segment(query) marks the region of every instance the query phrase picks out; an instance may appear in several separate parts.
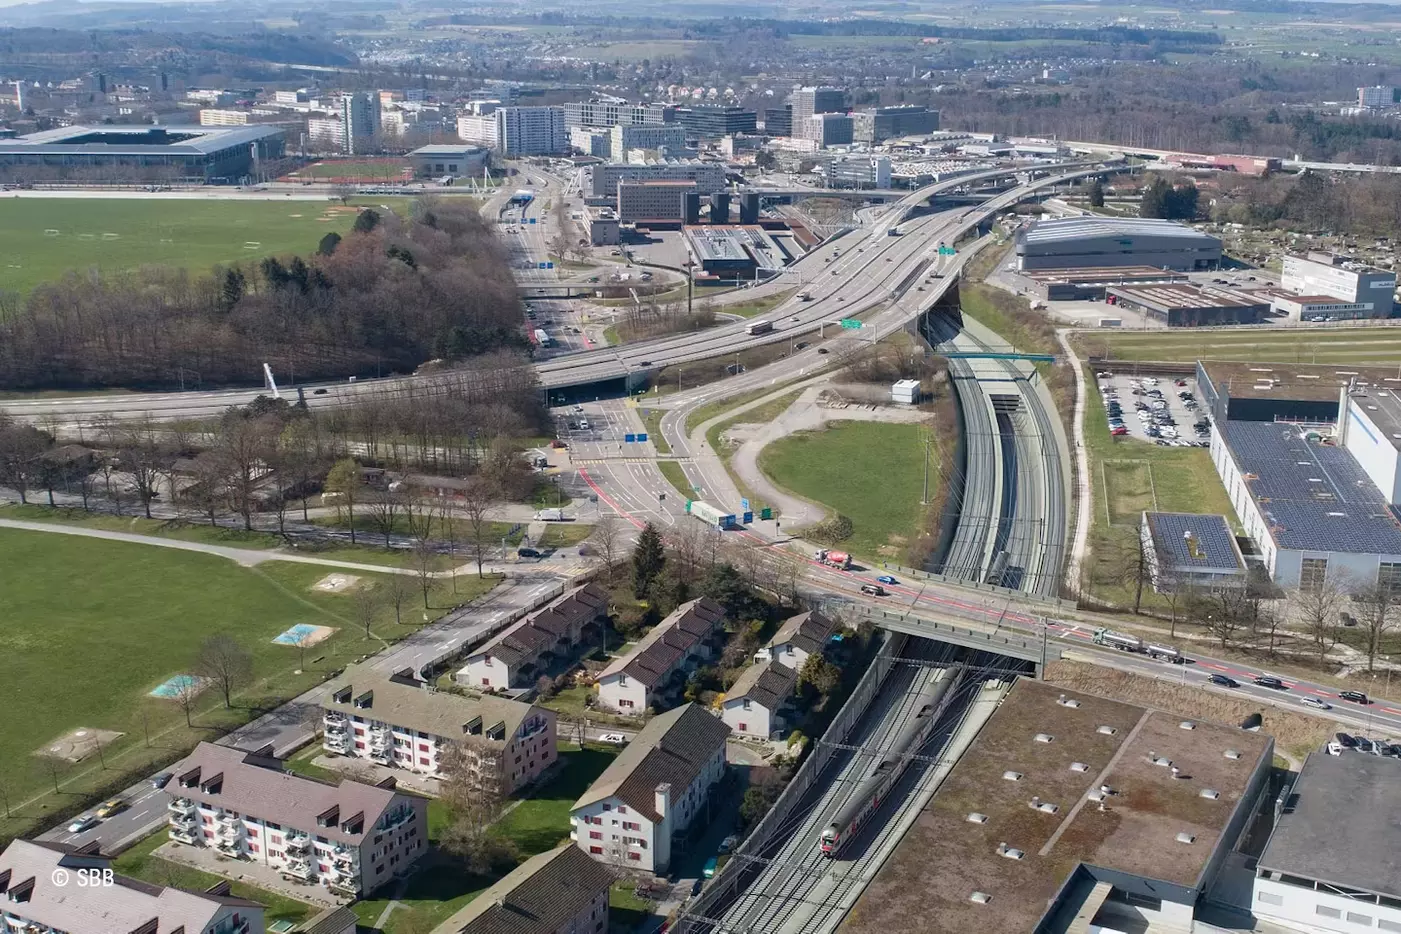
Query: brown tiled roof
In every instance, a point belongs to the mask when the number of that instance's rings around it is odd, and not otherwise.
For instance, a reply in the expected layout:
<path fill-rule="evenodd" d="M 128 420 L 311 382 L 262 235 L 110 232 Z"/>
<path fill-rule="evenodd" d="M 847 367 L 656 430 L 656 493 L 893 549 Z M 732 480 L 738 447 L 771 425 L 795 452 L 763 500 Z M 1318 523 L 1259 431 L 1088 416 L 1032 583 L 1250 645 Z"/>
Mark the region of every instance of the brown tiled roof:
<path fill-rule="evenodd" d="M 484 732 L 501 729 L 507 738 L 514 735 L 529 717 L 538 712 L 531 704 L 490 696 L 472 698 L 410 685 L 389 678 L 365 666 L 354 666 L 330 683 L 323 704 L 323 708 L 369 720 L 376 720 L 417 731 L 428 732 L 446 739 L 459 740 L 474 729 Z M 354 702 L 369 695 L 367 707 L 357 707 Z M 344 702 L 335 699 L 348 689 L 350 695 Z"/>
<path fill-rule="evenodd" d="M 752 665 L 744 671 L 725 695 L 725 701 L 748 699 L 770 711 L 775 711 L 793 694 L 798 675 L 797 671 L 775 660 Z"/>
<path fill-rule="evenodd" d="M 600 674 L 600 679 L 621 672 L 635 678 L 649 687 L 656 687 L 670 674 L 677 660 L 721 626 L 725 615 L 723 607 L 708 598 L 699 598 L 683 604 L 648 633 L 628 654 L 617 659 Z"/>
<path fill-rule="evenodd" d="M 590 582 L 573 589 L 536 613 L 527 616 L 486 646 L 472 653 L 473 657 L 490 654 L 513 666 L 556 643 L 560 637 L 574 627 L 583 625 L 607 613 L 608 593 L 600 584 Z"/>
<path fill-rule="evenodd" d="M 613 875 L 604 865 L 591 858 L 574 845 L 567 843 L 555 849 L 532 857 L 478 896 L 465 907 L 434 929 L 432 934 L 553 934 L 583 911 L 612 885 Z"/>
<path fill-rule="evenodd" d="M 791 617 L 784 622 L 769 642 L 771 646 L 785 644 L 791 644 L 811 654 L 819 653 L 837 626 L 835 622 L 814 611 L 809 611 Z"/>
<path fill-rule="evenodd" d="M 716 751 L 722 749 L 731 731 L 722 721 L 694 703 L 688 703 L 652 719 L 574 805 L 575 809 L 615 796 L 654 822 L 660 819 L 655 809 L 655 788 L 662 783 L 670 783 L 674 801 L 689 787 Z"/>

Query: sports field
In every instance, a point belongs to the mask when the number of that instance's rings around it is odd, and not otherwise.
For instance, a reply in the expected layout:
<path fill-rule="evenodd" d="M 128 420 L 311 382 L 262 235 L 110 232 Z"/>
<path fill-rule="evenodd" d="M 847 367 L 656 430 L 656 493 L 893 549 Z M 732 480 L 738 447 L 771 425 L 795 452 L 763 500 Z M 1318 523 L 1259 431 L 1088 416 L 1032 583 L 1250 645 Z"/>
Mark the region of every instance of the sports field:
<path fill-rule="evenodd" d="M 1073 337 L 1079 348 L 1089 355 L 1124 361 L 1189 362 L 1199 359 L 1283 363 L 1385 364 L 1401 362 L 1401 328 L 1390 327 L 1299 328 L 1223 330 L 1183 329 L 1150 331 L 1100 332 L 1080 332 Z"/>
<path fill-rule="evenodd" d="M 294 180 L 342 181 L 352 183 L 364 182 L 395 183 L 412 180 L 413 176 L 412 168 L 405 160 L 396 158 L 380 159 L 346 159 L 317 162 L 289 174 L 286 178 Z"/>
<path fill-rule="evenodd" d="M 153 264 L 188 267 L 201 273 L 216 264 L 291 252 L 312 253 L 326 232 L 344 233 L 352 226 L 358 209 L 327 201 L 256 201 L 160 199 L 86 199 L 0 198 L 0 289 L 25 291 L 42 282 L 58 278 L 69 269 L 97 268 L 111 274 Z"/>

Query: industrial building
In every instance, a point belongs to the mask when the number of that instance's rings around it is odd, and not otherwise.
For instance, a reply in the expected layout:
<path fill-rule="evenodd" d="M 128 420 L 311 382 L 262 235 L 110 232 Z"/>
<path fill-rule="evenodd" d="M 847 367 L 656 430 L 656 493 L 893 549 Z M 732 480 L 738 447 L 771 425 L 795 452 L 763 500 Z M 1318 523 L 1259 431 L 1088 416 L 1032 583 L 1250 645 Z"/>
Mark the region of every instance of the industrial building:
<path fill-rule="evenodd" d="M 683 227 L 683 235 L 690 254 L 705 273 L 726 278 L 746 278 L 771 275 L 784 267 L 793 258 L 759 226 L 708 225 Z"/>
<path fill-rule="evenodd" d="M 1341 317 L 1362 318 L 1388 318 L 1392 316 L 1397 275 L 1393 272 L 1381 270 L 1336 254 L 1311 252 L 1303 256 L 1289 255 L 1284 256 L 1281 280 L 1282 287 L 1301 296 L 1300 303 L 1310 299 L 1323 305 L 1331 300 L 1356 309 L 1351 312 L 1336 313 Z"/>
<path fill-rule="evenodd" d="M 757 115 L 755 111 L 733 106 L 699 106 L 677 109 L 676 117 L 687 138 L 708 139 L 739 134 L 754 135 L 757 131 Z"/>
<path fill-rule="evenodd" d="M 1141 545 L 1154 591 L 1161 592 L 1185 588 L 1207 591 L 1244 588 L 1247 582 L 1247 571 L 1243 555 L 1225 517 L 1221 515 L 1177 513 L 1143 512 L 1140 526 Z"/>
<path fill-rule="evenodd" d="M 1171 327 L 1208 326 L 1258 323 L 1270 311 L 1270 303 L 1241 292 L 1183 284 L 1143 284 L 1112 286 L 1106 288 L 1107 300 L 1114 304 L 1139 311 Z"/>
<path fill-rule="evenodd" d="M 1015 241 L 1018 270 L 1061 269 L 1075 267 L 1151 266 L 1177 270 L 1204 270 L 1218 268 L 1222 255 L 1222 245 L 1219 239 L 1171 221 L 1080 216 L 1037 221 L 1018 230 Z"/>
<path fill-rule="evenodd" d="M 1196 366 L 1196 383 L 1199 400 L 1214 422 L 1237 421 L 1288 422 L 1310 425 L 1331 425 L 1337 422 L 1340 396 L 1357 381 L 1380 386 L 1400 386 L 1394 368 L 1298 364 L 1263 364 L 1199 361 Z"/>
<path fill-rule="evenodd" d="M 828 188 L 872 188 L 887 189 L 891 187 L 891 159 L 886 155 L 854 155 L 833 160 L 824 166 L 823 170 Z"/>
<path fill-rule="evenodd" d="M 925 135 L 939 130 L 939 113 L 921 105 L 904 105 L 878 108 L 852 113 L 854 141 L 875 145 L 889 138 Z"/>
<path fill-rule="evenodd" d="M 447 175 L 476 175 L 481 173 L 489 162 L 489 152 L 486 147 L 469 144 L 435 144 L 421 147 L 407 154 L 416 177 L 439 177 Z"/>
<path fill-rule="evenodd" d="M 592 101 L 567 103 L 563 105 L 565 124 L 568 128 L 583 127 L 610 128 L 614 126 L 663 125 L 676 122 L 676 109 L 674 105 L 659 103 L 638 104 L 615 100 L 594 100 Z"/>
<path fill-rule="evenodd" d="M 237 181 L 256 172 L 259 163 L 284 156 L 284 138 L 281 128 L 261 126 L 230 128 L 167 127 L 69 126 L 0 141 L 0 168 L 11 169 L 10 176 L 22 176 L 25 167 L 89 170 L 109 170 L 172 168 L 181 178 L 202 182 Z"/>
<path fill-rule="evenodd" d="M 1269 735 L 1059 688 L 1040 681 L 1019 679 L 930 797 L 842 924 L 844 934 L 884 934 L 916 930 L 923 934 L 1192 931 L 1198 908 L 1269 793 L 1274 742 Z"/>
<path fill-rule="evenodd" d="M 584 167 L 581 171 L 581 189 L 588 198 L 612 201 L 617 196 L 617 187 L 620 182 L 683 180 L 696 182 L 696 190 L 705 195 L 724 189 L 726 185 L 724 166 L 718 163 L 693 161 L 669 161 L 644 164 L 602 164 Z"/>
<path fill-rule="evenodd" d="M 1189 276 L 1150 266 L 1112 266 L 1051 270 L 1029 270 L 1021 273 L 1020 278 L 1026 281 L 1041 299 L 1048 301 L 1077 300 L 1104 300 L 1108 286 L 1139 284 L 1172 284 L 1189 282 Z"/>
<path fill-rule="evenodd" d="M 620 223 L 657 225 L 662 223 L 679 225 L 686 219 L 685 194 L 697 192 L 696 182 L 687 180 L 619 181 L 617 188 L 617 212 Z"/>
<path fill-rule="evenodd" d="M 1380 108 L 1389 108 L 1401 101 L 1401 92 L 1395 86 L 1371 86 L 1358 88 L 1358 106 L 1365 109 Z"/>
<path fill-rule="evenodd" d="M 621 243 L 621 228 L 618 214 L 614 209 L 605 207 L 586 207 L 583 213 L 583 220 L 590 246 L 613 246 Z"/>

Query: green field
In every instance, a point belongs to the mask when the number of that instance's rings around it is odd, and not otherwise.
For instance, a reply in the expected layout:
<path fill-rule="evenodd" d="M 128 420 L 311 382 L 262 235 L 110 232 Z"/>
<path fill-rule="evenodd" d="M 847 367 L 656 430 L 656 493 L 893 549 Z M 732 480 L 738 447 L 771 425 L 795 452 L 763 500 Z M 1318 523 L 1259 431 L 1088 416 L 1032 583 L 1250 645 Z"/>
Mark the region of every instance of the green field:
<path fill-rule="evenodd" d="M 327 231 L 347 232 L 358 210 L 327 201 L 274 201 L 9 198 L 0 202 L 0 290 L 26 291 L 39 283 L 59 278 L 66 270 L 96 268 L 112 274 L 154 264 L 187 267 L 202 272 L 212 265 L 293 252 L 310 254 Z"/>
<path fill-rule="evenodd" d="M 900 559 L 912 538 L 920 532 L 926 430 L 920 425 L 861 422 L 835 422 L 821 432 L 800 432 L 769 445 L 760 453 L 759 466 L 775 484 L 807 499 L 820 503 L 850 518 L 854 529 L 852 537 L 841 545 L 866 557 Z"/>
<path fill-rule="evenodd" d="M 1344 328 L 1292 328 L 1235 330 L 1231 331 L 1195 329 L 1077 333 L 1073 340 L 1084 353 L 1117 361 L 1190 362 L 1200 359 L 1224 361 L 1311 364 L 1348 364 L 1352 365 L 1401 363 L 1401 327 L 1348 327 Z"/>
<path fill-rule="evenodd" d="M 213 555 L 53 533 L 0 529 L 0 563 L 5 569 L 0 595 L 0 650 L 7 662 L 0 699 L 8 724 L 0 734 L 3 790 L 14 817 L 0 821 L 0 837 L 27 832 L 148 770 L 155 764 L 173 760 L 197 741 L 212 738 L 320 682 L 331 673 L 423 625 L 416 579 L 405 607 L 405 626 L 396 626 L 392 607 L 380 605 L 367 640 L 352 595 L 311 590 L 333 567 L 272 561 L 250 569 Z M 189 672 L 199 643 L 210 634 L 230 634 L 253 656 L 253 681 L 233 696 L 233 709 L 225 710 L 217 689 L 201 693 L 190 729 L 177 702 L 147 696 L 168 677 Z M 42 757 L 35 753 L 78 727 L 123 733 L 98 756 L 92 749 L 77 763 Z M 272 638 L 297 623 L 333 627 L 336 634 L 305 652 L 305 664 L 298 648 L 272 644 Z M 448 580 L 434 583 L 432 617 L 495 583 L 460 576 L 455 596 Z M 360 586 L 382 587 L 382 576 L 359 573 Z"/>
<path fill-rule="evenodd" d="M 402 159 L 346 159 L 318 162 L 301 168 L 289 174 L 289 177 L 301 179 L 327 179 L 346 178 L 387 181 L 401 181 L 405 176 L 406 170 L 410 169 L 408 162 Z M 407 174 L 412 177 L 411 170 Z"/>

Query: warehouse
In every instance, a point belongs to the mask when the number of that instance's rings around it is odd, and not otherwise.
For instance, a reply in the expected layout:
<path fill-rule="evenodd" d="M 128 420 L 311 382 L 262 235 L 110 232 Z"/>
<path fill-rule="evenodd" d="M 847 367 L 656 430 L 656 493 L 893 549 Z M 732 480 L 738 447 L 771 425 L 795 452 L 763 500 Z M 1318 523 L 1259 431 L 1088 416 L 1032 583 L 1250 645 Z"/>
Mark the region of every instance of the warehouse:
<path fill-rule="evenodd" d="M 791 259 L 785 249 L 759 226 L 705 225 L 684 227 L 683 232 L 688 250 L 705 273 L 726 278 L 738 277 L 768 276 L 781 269 Z"/>
<path fill-rule="evenodd" d="M 1019 230 L 1016 236 L 1017 269 L 1023 270 L 1121 266 L 1150 266 L 1175 270 L 1205 270 L 1218 268 L 1222 255 L 1221 240 L 1186 226 L 1168 221 L 1081 216 L 1037 221 Z"/>
<path fill-rule="evenodd" d="M 419 147 L 406 155 L 413 167 L 415 177 L 439 177 L 449 175 L 455 176 L 480 174 L 488 162 L 489 150 L 484 147 L 470 144 L 460 144 L 454 145 L 437 144 Z"/>
<path fill-rule="evenodd" d="M 1097 267 L 1057 270 L 1035 270 L 1023 272 L 1021 276 L 1044 301 L 1080 300 L 1103 300 L 1108 286 L 1148 283 L 1184 283 L 1189 278 L 1184 274 L 1149 266 L 1122 266 L 1118 267 Z"/>
<path fill-rule="evenodd" d="M 282 158 L 285 141 L 281 128 L 265 126 L 221 127 L 71 126 L 0 141 L 0 167 L 8 168 L 12 177 L 23 177 L 25 168 L 68 170 L 110 170 L 114 177 L 121 173 L 143 174 L 142 170 L 173 169 L 177 177 L 204 182 L 237 182 L 254 173 L 261 161 Z"/>
<path fill-rule="evenodd" d="M 1209 326 L 1259 323 L 1269 311 L 1270 304 L 1242 293 L 1212 288 L 1201 288 L 1188 284 L 1155 284 L 1147 285 L 1111 286 L 1106 289 L 1106 301 L 1142 312 L 1172 327 Z"/>

